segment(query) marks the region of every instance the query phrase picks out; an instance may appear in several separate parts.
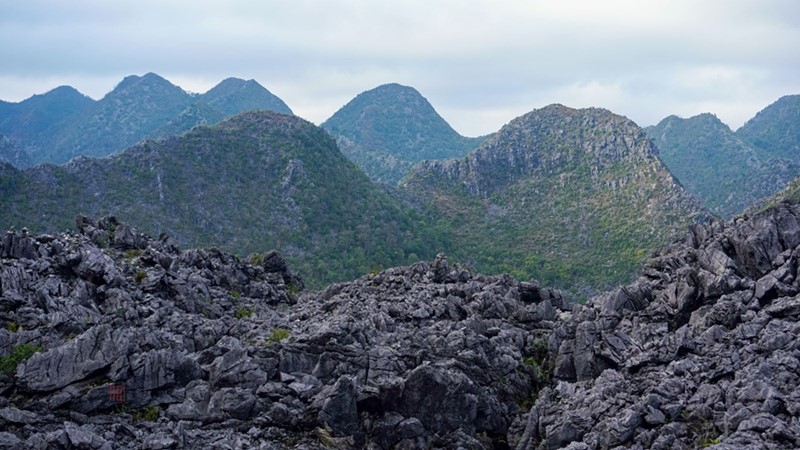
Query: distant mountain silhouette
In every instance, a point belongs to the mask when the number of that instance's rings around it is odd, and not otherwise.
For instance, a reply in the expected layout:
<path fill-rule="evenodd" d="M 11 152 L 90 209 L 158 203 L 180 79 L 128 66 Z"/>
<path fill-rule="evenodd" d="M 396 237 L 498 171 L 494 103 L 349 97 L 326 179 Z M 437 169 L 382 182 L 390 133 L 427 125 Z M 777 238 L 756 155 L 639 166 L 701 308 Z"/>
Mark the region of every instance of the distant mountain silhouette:
<path fill-rule="evenodd" d="M 660 150 L 662 160 L 681 183 L 713 212 L 723 217 L 730 217 L 746 210 L 756 200 L 773 195 L 800 174 L 800 95 L 784 96 L 761 111 L 734 133 L 714 116 L 706 113 L 685 120 L 674 116 L 667 117 L 657 125 L 646 129 Z"/>
<path fill-rule="evenodd" d="M 18 103 L 4 103 L 0 108 L 0 133 L 9 137 L 16 146 L 24 150 L 31 164 L 46 162 L 61 164 L 77 156 L 104 156 L 120 151 L 147 137 L 156 137 L 182 133 L 197 125 L 214 123 L 241 112 L 252 110 L 270 110 L 291 115 L 291 111 L 282 101 L 256 82 L 229 78 L 202 95 L 189 94 L 156 74 L 150 73 L 141 76 L 127 76 L 109 93 L 99 101 L 94 101 L 70 87 L 61 87 Z"/>
<path fill-rule="evenodd" d="M 460 135 L 438 114 L 427 100 L 415 89 L 397 84 L 386 84 L 360 94 L 339 110 L 321 126 L 335 136 L 342 151 L 374 180 L 394 185 L 403 178 L 414 164 L 424 159 L 437 160 L 462 157 L 469 151 L 477 147 L 485 138 L 468 138 Z"/>

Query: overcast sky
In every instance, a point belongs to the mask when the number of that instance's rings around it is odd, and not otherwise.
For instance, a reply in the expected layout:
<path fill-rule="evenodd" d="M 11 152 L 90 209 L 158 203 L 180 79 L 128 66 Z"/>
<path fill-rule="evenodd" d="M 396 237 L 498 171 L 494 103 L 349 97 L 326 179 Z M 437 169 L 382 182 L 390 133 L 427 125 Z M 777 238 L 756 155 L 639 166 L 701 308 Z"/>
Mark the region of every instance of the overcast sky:
<path fill-rule="evenodd" d="M 188 91 L 204 92 L 226 77 L 253 78 L 284 100 L 298 115 L 319 124 L 359 93 L 390 81 L 412 86 L 421 92 L 458 132 L 472 136 L 495 131 L 514 117 L 555 102 L 574 107 L 599 106 L 627 116 L 642 126 L 652 125 L 671 113 L 684 117 L 711 111 L 734 129 L 782 95 L 800 93 L 800 0 L 286 0 L 169 1 L 125 0 L 0 0 L 0 99 L 15 102 L 66 84 L 98 100 L 127 75 L 155 72 Z"/>

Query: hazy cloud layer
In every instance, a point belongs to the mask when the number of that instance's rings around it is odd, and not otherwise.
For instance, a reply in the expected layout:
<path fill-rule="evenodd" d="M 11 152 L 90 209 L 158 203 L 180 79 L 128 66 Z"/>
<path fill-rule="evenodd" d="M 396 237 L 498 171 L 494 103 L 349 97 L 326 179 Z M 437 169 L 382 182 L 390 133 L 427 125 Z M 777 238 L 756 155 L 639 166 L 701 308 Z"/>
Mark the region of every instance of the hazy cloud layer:
<path fill-rule="evenodd" d="M 0 17 L 0 99 L 17 101 L 66 83 L 95 98 L 101 97 L 126 75 L 156 72 L 188 91 L 203 92 L 226 77 L 254 78 L 285 101 L 297 114 L 319 124 L 358 93 L 389 81 L 416 87 L 458 131 L 471 136 L 491 132 L 519 114 L 556 102 L 575 107 L 599 106 L 627 116 L 646 127 L 671 114 L 686 116 L 712 111 L 734 128 L 782 95 L 800 93 L 800 2 L 793 0 L 558 0 L 437 0 L 142 1 L 29 1 L 4 3 Z"/>

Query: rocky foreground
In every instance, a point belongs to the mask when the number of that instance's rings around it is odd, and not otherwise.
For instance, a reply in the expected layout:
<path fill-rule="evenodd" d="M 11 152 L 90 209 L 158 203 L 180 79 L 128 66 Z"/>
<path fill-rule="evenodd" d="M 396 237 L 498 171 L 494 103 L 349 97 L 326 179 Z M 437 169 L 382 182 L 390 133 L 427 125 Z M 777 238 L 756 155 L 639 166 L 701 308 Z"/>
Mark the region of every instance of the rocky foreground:
<path fill-rule="evenodd" d="M 508 277 L 476 275 L 444 258 L 376 273 L 314 293 L 301 294 L 302 281 L 288 270 L 279 254 L 270 253 L 245 261 L 217 250 L 180 250 L 165 236 L 155 240 L 112 218 L 78 219 L 78 234 L 32 236 L 12 230 L 3 238 L 0 254 L 0 448 L 28 449 L 197 448 L 467 448 L 471 449 L 608 448 L 800 448 L 800 324 L 800 283 L 797 279 L 800 238 L 800 205 L 781 205 L 751 218 L 693 226 L 684 240 L 667 247 L 647 263 L 640 280 L 577 306 L 566 302 L 559 293 Z"/>

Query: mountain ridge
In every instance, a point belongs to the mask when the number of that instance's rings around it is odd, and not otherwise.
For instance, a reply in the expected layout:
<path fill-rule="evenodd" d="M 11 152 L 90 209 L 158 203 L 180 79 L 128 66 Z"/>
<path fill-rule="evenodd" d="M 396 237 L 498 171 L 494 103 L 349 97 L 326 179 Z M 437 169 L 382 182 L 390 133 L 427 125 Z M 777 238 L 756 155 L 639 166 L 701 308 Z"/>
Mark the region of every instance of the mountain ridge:
<path fill-rule="evenodd" d="M 768 156 L 735 133 L 712 114 L 706 113 L 684 119 L 670 115 L 655 126 L 644 129 L 659 148 L 661 158 L 676 178 L 714 213 L 727 218 L 743 211 L 755 200 L 772 194 L 782 188 L 800 167 L 792 161 Z"/>
<path fill-rule="evenodd" d="M 284 114 L 293 115 L 292 110 L 279 98 L 253 79 L 245 80 L 233 77 L 228 77 L 204 93 L 200 95 L 199 99 L 227 116 L 232 116 L 246 110 L 252 110 L 265 109 Z"/>
<path fill-rule="evenodd" d="M 100 100 L 92 100 L 70 87 L 61 87 L 18 103 L 11 103 L 0 110 L 0 134 L 6 134 L 27 153 L 32 164 L 44 162 L 63 163 L 76 156 L 105 156 L 122 150 L 147 137 L 159 137 L 186 132 L 194 126 L 214 123 L 241 112 L 253 109 L 263 109 L 292 114 L 285 103 L 253 80 L 247 81 L 229 77 L 203 95 L 192 95 L 153 72 L 140 76 L 128 75 Z M 34 109 L 44 98 L 52 104 L 44 113 Z M 59 102 L 67 93 L 72 100 L 81 100 L 63 105 Z M 31 121 L 40 121 L 41 125 L 31 126 Z M 206 99 L 214 105 L 206 104 Z M 56 117 L 49 117 L 60 112 Z"/>
<path fill-rule="evenodd" d="M 800 103 L 800 94 L 796 95 L 787 95 L 780 98 L 760 111 L 736 131 L 737 135 L 773 156 L 786 158 L 797 161 L 800 150 Z"/>
<path fill-rule="evenodd" d="M 507 272 L 522 279 L 534 277 L 583 298 L 613 283 L 629 280 L 638 262 L 703 210 L 667 174 L 642 131 L 628 119 L 598 108 L 578 110 L 554 104 L 517 118 L 464 159 L 445 162 L 422 162 L 396 190 L 374 185 L 338 150 L 328 133 L 306 122 L 274 113 L 238 115 L 214 127 L 199 127 L 185 136 L 143 142 L 116 157 L 104 160 L 77 158 L 62 168 L 47 166 L 30 172 L 8 173 L 4 182 L 15 187 L 8 199 L 0 199 L 6 210 L 1 225 L 26 221 L 38 227 L 67 226 L 71 216 L 82 212 L 94 215 L 113 213 L 124 219 L 134 216 L 155 235 L 166 229 L 181 242 L 193 245 L 217 244 L 233 251 L 248 253 L 270 246 L 280 250 L 316 286 L 443 251 L 488 273 Z M 296 135 L 284 132 L 294 123 L 304 124 Z M 261 144 L 275 154 L 255 152 Z M 345 257 L 332 258 L 337 251 Z"/>

